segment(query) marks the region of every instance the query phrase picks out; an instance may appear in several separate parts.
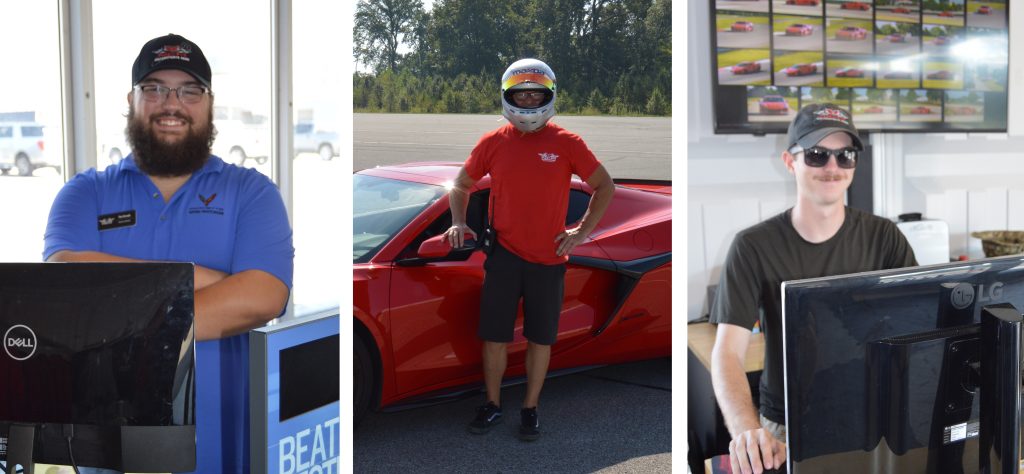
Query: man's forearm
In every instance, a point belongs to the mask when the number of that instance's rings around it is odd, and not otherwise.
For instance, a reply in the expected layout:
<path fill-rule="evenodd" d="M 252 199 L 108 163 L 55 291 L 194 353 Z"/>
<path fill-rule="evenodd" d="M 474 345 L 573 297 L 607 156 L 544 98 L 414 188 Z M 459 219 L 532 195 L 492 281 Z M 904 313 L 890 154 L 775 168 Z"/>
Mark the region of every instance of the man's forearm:
<path fill-rule="evenodd" d="M 611 202 L 614 195 L 614 185 L 605 185 L 595 191 L 591 199 L 586 212 L 580 223 L 580 231 L 585 235 L 589 235 L 594 229 L 600 221 Z"/>
<path fill-rule="evenodd" d="M 46 260 L 50 262 L 151 262 L 152 260 L 135 259 L 97 251 L 78 251 L 63 250 L 56 252 Z M 194 289 L 197 291 L 224 279 L 227 275 L 227 273 L 198 265 L 194 265 Z"/>
<path fill-rule="evenodd" d="M 247 270 L 230 276 L 208 287 L 196 292 L 195 304 L 196 318 L 196 340 L 208 340 L 231 336 L 262 326 L 279 315 L 288 298 L 288 289 L 283 282 L 268 273 L 258 270 Z"/>
<path fill-rule="evenodd" d="M 468 201 L 468 193 L 458 188 L 455 188 L 450 191 L 449 196 L 450 207 L 452 215 L 452 225 L 466 225 L 466 212 Z"/>
<path fill-rule="evenodd" d="M 748 381 L 740 361 L 723 358 L 725 360 L 713 360 L 711 373 L 714 392 L 727 427 L 732 437 L 736 437 L 740 433 L 761 427 L 758 415 L 753 403 Z"/>

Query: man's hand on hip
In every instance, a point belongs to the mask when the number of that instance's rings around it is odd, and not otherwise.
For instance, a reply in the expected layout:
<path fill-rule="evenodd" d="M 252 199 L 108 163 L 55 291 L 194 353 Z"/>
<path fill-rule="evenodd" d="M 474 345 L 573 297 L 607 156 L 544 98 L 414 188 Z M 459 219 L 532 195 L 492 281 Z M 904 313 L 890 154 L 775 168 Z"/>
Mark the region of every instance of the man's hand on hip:
<path fill-rule="evenodd" d="M 563 256 L 569 254 L 574 248 L 582 243 L 586 240 L 587 236 L 577 228 L 573 229 L 564 231 L 557 236 L 554 241 L 559 244 L 555 253 L 559 256 Z"/>
<path fill-rule="evenodd" d="M 767 430 L 763 428 L 759 428 L 742 432 L 729 442 L 729 451 L 731 464 L 734 472 L 741 472 L 745 474 L 758 474 L 767 469 L 779 468 L 786 459 L 786 445 L 777 439 Z"/>
<path fill-rule="evenodd" d="M 475 239 L 478 237 L 472 229 L 465 225 L 452 225 L 445 233 L 445 239 L 452 248 L 461 248 L 464 244 L 466 234 L 470 235 Z"/>

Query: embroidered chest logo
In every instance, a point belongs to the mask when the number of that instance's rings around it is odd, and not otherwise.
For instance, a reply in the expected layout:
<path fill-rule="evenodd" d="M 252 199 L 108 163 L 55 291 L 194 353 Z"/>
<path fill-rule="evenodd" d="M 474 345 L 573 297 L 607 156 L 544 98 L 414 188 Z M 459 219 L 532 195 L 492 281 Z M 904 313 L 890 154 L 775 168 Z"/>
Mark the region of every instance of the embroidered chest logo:
<path fill-rule="evenodd" d="M 198 195 L 199 200 L 206 206 L 209 207 L 210 203 L 216 198 L 217 195 L 218 194 L 214 193 L 207 198 L 201 194 Z"/>
<path fill-rule="evenodd" d="M 202 204 L 202 206 L 189 207 L 188 213 L 192 215 L 200 214 L 224 215 L 224 208 L 217 206 L 211 206 L 217 197 L 218 193 L 213 193 L 207 196 L 202 193 L 197 193 L 197 198 Z M 222 200 L 219 202 L 223 202 L 223 198 Z"/>
<path fill-rule="evenodd" d="M 541 161 L 545 162 L 552 163 L 556 162 L 559 156 L 559 155 L 552 153 L 543 153 L 543 152 L 538 154 L 541 160 Z"/>

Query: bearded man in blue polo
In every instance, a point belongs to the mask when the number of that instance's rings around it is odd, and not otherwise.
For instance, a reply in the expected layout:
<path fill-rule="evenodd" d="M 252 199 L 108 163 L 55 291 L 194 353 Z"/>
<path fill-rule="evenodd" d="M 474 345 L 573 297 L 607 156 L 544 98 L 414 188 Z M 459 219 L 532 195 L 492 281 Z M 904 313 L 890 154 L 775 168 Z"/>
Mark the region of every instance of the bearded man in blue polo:
<path fill-rule="evenodd" d="M 282 314 L 290 293 L 293 269 L 292 233 L 283 201 L 276 186 L 260 172 L 225 163 L 210 152 L 215 137 L 211 67 L 198 45 L 172 33 L 146 42 L 133 65 L 126 136 L 133 154 L 101 171 L 92 168 L 75 176 L 60 191 L 51 207 L 45 235 L 44 259 L 51 262 L 144 261 L 178 261 L 195 263 L 196 388 L 197 472 L 208 473 L 248 472 L 247 420 L 248 414 L 248 331 Z"/>

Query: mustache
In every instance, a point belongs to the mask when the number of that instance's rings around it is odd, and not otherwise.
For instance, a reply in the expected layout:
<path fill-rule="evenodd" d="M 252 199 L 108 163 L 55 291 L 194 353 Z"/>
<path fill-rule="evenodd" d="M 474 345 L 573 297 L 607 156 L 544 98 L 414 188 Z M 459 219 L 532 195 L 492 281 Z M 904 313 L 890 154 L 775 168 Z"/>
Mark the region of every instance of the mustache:
<path fill-rule="evenodd" d="M 845 180 L 847 177 L 845 173 L 825 173 L 815 177 L 816 180 L 825 181 L 838 181 Z"/>

